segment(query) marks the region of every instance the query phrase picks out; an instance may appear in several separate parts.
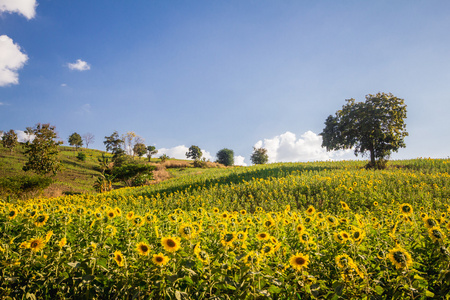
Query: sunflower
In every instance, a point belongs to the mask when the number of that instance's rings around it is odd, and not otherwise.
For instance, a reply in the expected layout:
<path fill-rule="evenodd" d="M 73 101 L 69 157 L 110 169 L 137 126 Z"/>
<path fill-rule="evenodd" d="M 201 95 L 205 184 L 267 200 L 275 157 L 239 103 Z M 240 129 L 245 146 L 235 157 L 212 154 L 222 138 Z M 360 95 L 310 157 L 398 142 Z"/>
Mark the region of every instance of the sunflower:
<path fill-rule="evenodd" d="M 275 247 L 274 245 L 270 243 L 265 243 L 267 244 L 264 244 L 261 250 L 262 255 L 268 256 L 274 253 L 275 249 Z"/>
<path fill-rule="evenodd" d="M 16 209 L 11 209 L 8 214 L 8 219 L 11 220 L 15 219 L 19 213 L 20 212 Z"/>
<path fill-rule="evenodd" d="M 250 265 L 259 263 L 260 259 L 259 254 L 253 251 L 250 251 L 249 253 L 240 259 L 248 266 L 250 266 Z"/>
<path fill-rule="evenodd" d="M 121 216 L 122 214 L 122 210 L 120 208 L 116 207 L 115 206 L 114 210 L 117 216 Z"/>
<path fill-rule="evenodd" d="M 94 214 L 95 218 L 98 220 L 102 219 L 103 216 L 102 212 L 98 211 L 97 210 Z"/>
<path fill-rule="evenodd" d="M 146 214 L 144 218 L 147 223 L 151 224 L 155 222 L 157 222 L 157 217 L 155 215 L 151 214 Z"/>
<path fill-rule="evenodd" d="M 41 214 L 36 217 L 34 222 L 35 226 L 39 227 L 44 226 L 48 219 L 49 219 L 49 215 L 44 213 L 45 214 Z"/>
<path fill-rule="evenodd" d="M 175 214 L 171 214 L 167 216 L 169 217 L 168 218 L 170 222 L 174 223 L 179 222 L 179 219 L 182 218 Z"/>
<path fill-rule="evenodd" d="M 216 225 L 219 231 L 226 231 L 227 229 L 227 224 L 224 222 L 218 222 L 217 225 Z"/>
<path fill-rule="evenodd" d="M 113 255 L 113 258 L 120 267 L 125 265 L 124 264 L 125 260 L 122 253 L 118 250 L 119 251 L 115 251 Z"/>
<path fill-rule="evenodd" d="M 413 213 L 413 209 L 411 205 L 406 203 L 402 203 L 404 204 L 401 204 L 399 208 L 401 213 L 404 215 L 408 216 L 412 214 Z"/>
<path fill-rule="evenodd" d="M 143 217 L 136 215 L 135 215 L 132 220 L 132 221 L 134 225 L 134 226 L 139 227 L 143 226 L 145 223 L 145 219 Z"/>
<path fill-rule="evenodd" d="M 256 236 L 258 240 L 262 241 L 263 240 L 268 240 L 270 238 L 270 234 L 266 232 L 262 232 L 262 233 L 257 234 L 257 236 Z"/>
<path fill-rule="evenodd" d="M 134 213 L 135 212 L 131 211 L 127 213 L 126 216 L 127 220 L 131 220 L 130 221 L 134 218 Z"/>
<path fill-rule="evenodd" d="M 111 219 L 115 217 L 116 217 L 116 212 L 113 208 L 112 210 L 109 210 L 106 215 L 107 215 L 108 218 Z"/>
<path fill-rule="evenodd" d="M 171 252 L 176 252 L 180 247 L 180 239 L 177 237 L 170 237 L 166 238 L 162 238 L 161 240 L 161 243 L 166 251 Z"/>
<path fill-rule="evenodd" d="M 270 218 L 265 221 L 264 222 L 264 227 L 266 227 L 268 229 L 272 228 L 275 224 L 275 221 L 271 218 Z"/>
<path fill-rule="evenodd" d="M 199 243 L 198 242 L 194 248 L 194 253 L 199 260 L 203 263 L 205 264 L 209 264 L 210 261 L 208 253 L 202 250 Z"/>
<path fill-rule="evenodd" d="M 41 238 L 35 238 L 28 241 L 29 248 L 34 252 L 37 252 L 41 250 L 45 245 L 45 239 Z"/>
<path fill-rule="evenodd" d="M 395 265 L 397 269 L 405 268 L 409 267 L 412 263 L 412 259 L 409 253 L 407 252 L 403 249 L 399 247 L 392 249 L 388 252 L 388 257 L 391 262 Z"/>
<path fill-rule="evenodd" d="M 61 248 L 62 248 L 67 244 L 67 240 L 66 237 L 64 237 L 58 242 L 58 246 Z"/>
<path fill-rule="evenodd" d="M 353 240 L 355 242 L 359 244 L 363 239 L 365 235 L 365 232 L 363 230 L 356 227 L 355 226 L 351 232 L 351 237 Z"/>
<path fill-rule="evenodd" d="M 298 253 L 290 257 L 290 265 L 295 269 L 299 271 L 301 271 L 303 268 L 307 268 L 307 266 L 309 262 L 309 256 L 307 255 L 303 255 L 302 253 Z"/>
<path fill-rule="evenodd" d="M 314 219 L 314 218 L 312 215 L 311 217 L 307 217 L 304 219 L 304 223 L 306 224 L 310 224 L 313 223 Z"/>
<path fill-rule="evenodd" d="M 215 207 L 214 206 L 213 211 L 214 213 L 218 213 L 220 211 L 219 208 Z"/>
<path fill-rule="evenodd" d="M 338 224 L 338 220 L 333 216 L 330 215 L 326 217 L 326 219 L 327 223 L 331 226 L 337 226 Z"/>
<path fill-rule="evenodd" d="M 433 242 L 441 242 L 443 241 L 445 236 L 444 235 L 440 229 L 441 228 L 435 227 L 433 227 L 428 229 L 428 234 L 430 238 L 431 238 Z"/>
<path fill-rule="evenodd" d="M 143 256 L 148 256 L 150 251 L 150 246 L 147 244 L 143 242 L 141 242 L 136 245 L 136 249 L 139 254 Z"/>
<path fill-rule="evenodd" d="M 225 211 L 220 214 L 220 218 L 224 220 L 228 219 L 230 216 L 228 212 L 226 211 Z"/>
<path fill-rule="evenodd" d="M 189 224 L 184 223 L 180 225 L 179 230 L 179 234 L 183 237 L 187 239 L 190 239 L 195 237 L 196 235 L 196 231 L 193 226 Z"/>
<path fill-rule="evenodd" d="M 435 227 L 439 226 L 438 225 L 438 223 L 434 218 L 430 217 L 426 217 L 423 219 L 425 227 L 429 229 Z"/>
<path fill-rule="evenodd" d="M 107 227 L 106 225 L 106 230 L 107 234 L 111 237 L 114 237 L 115 236 L 117 232 L 117 228 L 116 227 L 112 225 L 108 225 Z"/>
<path fill-rule="evenodd" d="M 373 204 L 373 206 L 377 207 L 378 206 L 378 202 L 376 201 L 374 201 Z"/>
<path fill-rule="evenodd" d="M 51 238 L 53 234 L 53 231 L 51 230 L 48 232 L 47 233 L 45 239 L 45 243 L 48 243 Z"/>
<path fill-rule="evenodd" d="M 159 266 L 163 266 L 169 262 L 170 258 L 166 256 L 161 253 L 157 253 L 159 254 L 153 254 L 152 262 L 156 265 Z"/>
<path fill-rule="evenodd" d="M 224 232 L 222 236 L 221 243 L 224 246 L 232 246 L 233 243 L 236 238 L 237 238 L 235 233 L 233 232 Z"/>
<path fill-rule="evenodd" d="M 248 212 L 244 209 L 240 211 L 241 216 L 242 215 L 246 215 L 247 213 Z"/>
<path fill-rule="evenodd" d="M 236 233 L 236 239 L 240 241 L 244 241 L 246 240 L 248 235 L 247 233 L 243 231 L 240 231 Z"/>
<path fill-rule="evenodd" d="M 306 213 L 310 216 L 314 215 L 316 211 L 314 207 L 313 206 L 309 206 L 306 211 Z"/>
<path fill-rule="evenodd" d="M 302 224 L 298 224 L 296 227 L 296 232 L 300 234 L 306 230 L 306 227 Z"/>
<path fill-rule="evenodd" d="M 341 269 L 349 268 L 354 266 L 354 263 L 352 259 L 347 254 L 344 254 L 336 256 L 335 261 L 338 267 Z"/>

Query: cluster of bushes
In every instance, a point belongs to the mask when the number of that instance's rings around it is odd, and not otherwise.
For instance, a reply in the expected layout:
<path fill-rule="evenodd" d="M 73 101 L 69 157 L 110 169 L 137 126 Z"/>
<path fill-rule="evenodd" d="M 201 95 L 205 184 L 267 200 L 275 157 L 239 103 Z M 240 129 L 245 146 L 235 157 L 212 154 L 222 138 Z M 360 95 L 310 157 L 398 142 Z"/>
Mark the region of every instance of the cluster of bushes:
<path fill-rule="evenodd" d="M 15 175 L 17 176 L 0 177 L 0 195 L 6 195 L 11 196 L 15 198 L 22 198 L 28 195 L 36 193 L 43 190 L 49 186 L 53 182 L 53 178 L 37 175 Z"/>

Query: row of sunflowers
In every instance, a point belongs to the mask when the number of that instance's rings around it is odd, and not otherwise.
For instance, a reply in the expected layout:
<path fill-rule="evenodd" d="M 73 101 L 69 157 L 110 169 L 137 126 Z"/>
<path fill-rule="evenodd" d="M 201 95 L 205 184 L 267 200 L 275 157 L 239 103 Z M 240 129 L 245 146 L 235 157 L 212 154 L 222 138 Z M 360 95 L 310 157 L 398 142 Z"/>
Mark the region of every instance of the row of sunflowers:
<path fill-rule="evenodd" d="M 181 179 L 177 191 L 175 179 L 168 187 L 163 185 L 141 189 L 127 189 L 99 195 L 82 195 L 48 199 L 13 202 L 0 201 L 0 259 L 1 267 L 0 297 L 7 299 L 38 298 L 99 299 L 150 299 L 154 298 L 181 299 L 252 299 L 256 298 L 283 299 L 299 298 L 304 299 L 409 299 L 428 298 L 445 299 L 450 292 L 449 207 L 450 176 L 446 172 L 394 169 L 380 172 L 366 171 L 352 165 L 334 169 L 328 167 L 321 169 L 311 164 L 287 165 L 234 169 L 227 179 L 218 176 L 215 180 Z M 432 165 L 444 162 L 429 160 Z"/>

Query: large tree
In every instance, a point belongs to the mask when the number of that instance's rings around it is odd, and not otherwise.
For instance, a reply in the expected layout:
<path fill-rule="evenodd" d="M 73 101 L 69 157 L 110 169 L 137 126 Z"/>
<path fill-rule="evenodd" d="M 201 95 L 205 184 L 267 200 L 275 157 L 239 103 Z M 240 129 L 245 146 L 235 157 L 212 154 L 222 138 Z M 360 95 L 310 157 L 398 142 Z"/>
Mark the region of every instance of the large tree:
<path fill-rule="evenodd" d="M 365 102 L 356 102 L 355 99 L 348 99 L 342 109 L 336 112 L 334 116 L 330 115 L 325 122 L 325 127 L 320 135 L 323 137 L 322 147 L 326 147 L 327 151 L 353 148 L 355 155 L 369 153 L 370 159 L 369 167 L 383 168 L 392 151 L 397 152 L 399 148 L 405 148 L 404 138 L 408 135 L 405 122 L 406 116 L 406 106 L 403 99 L 398 98 L 389 93 L 379 93 L 375 95 L 367 94 Z"/>
<path fill-rule="evenodd" d="M 187 158 L 190 158 L 195 160 L 199 160 L 202 156 L 202 152 L 200 148 L 201 147 L 195 146 L 197 145 L 192 145 L 189 149 L 189 151 L 185 154 Z"/>
<path fill-rule="evenodd" d="M 115 166 L 119 166 L 123 164 L 124 163 L 126 159 L 125 152 L 122 148 L 124 144 L 123 140 L 119 138 L 119 134 L 116 130 L 111 136 L 105 136 L 105 140 L 103 143 L 105 144 L 106 148 L 107 151 L 111 151 L 113 155 L 112 159 L 114 163 Z"/>
<path fill-rule="evenodd" d="M 226 166 L 230 166 L 234 165 L 234 151 L 226 148 L 223 149 L 217 152 L 216 157 L 217 155 L 217 162 Z"/>
<path fill-rule="evenodd" d="M 137 157 L 142 157 L 143 155 L 147 153 L 147 149 L 144 143 L 138 143 L 134 145 L 133 149 L 133 153 L 137 155 L 139 156 Z"/>
<path fill-rule="evenodd" d="M 254 150 L 250 158 L 253 164 L 264 164 L 268 162 L 268 158 L 267 149 L 260 147 L 262 148 L 257 148 L 253 147 Z"/>
<path fill-rule="evenodd" d="M 48 124 L 39 124 L 34 127 L 33 132 L 35 137 L 32 142 L 27 142 L 25 145 L 25 153 L 28 157 L 28 160 L 23 168 L 24 171 L 33 171 L 38 174 L 43 175 L 50 173 L 56 174 L 62 167 L 58 157 L 59 155 L 58 145 L 62 144 L 61 140 L 56 142 L 57 134 L 55 131 L 55 127 Z"/>
<path fill-rule="evenodd" d="M 74 146 L 76 146 L 75 147 L 77 151 L 79 146 L 80 148 L 83 144 L 82 138 L 79 133 L 74 132 L 74 133 L 70 135 L 68 139 L 69 145 Z"/>
<path fill-rule="evenodd" d="M 12 152 L 14 148 L 15 147 L 16 147 L 18 143 L 18 139 L 17 135 L 13 129 L 12 129 L 5 133 L 4 133 L 2 137 L 1 136 L 3 146 L 6 148 L 9 148 L 10 152 Z"/>

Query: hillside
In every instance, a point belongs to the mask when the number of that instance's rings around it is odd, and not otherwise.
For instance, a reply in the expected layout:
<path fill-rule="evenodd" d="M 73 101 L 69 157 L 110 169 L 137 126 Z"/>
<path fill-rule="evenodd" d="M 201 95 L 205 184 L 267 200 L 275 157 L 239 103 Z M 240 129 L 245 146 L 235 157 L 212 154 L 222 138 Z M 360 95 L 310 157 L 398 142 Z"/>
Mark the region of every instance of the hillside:
<path fill-rule="evenodd" d="M 101 174 L 98 167 L 99 165 L 98 160 L 105 152 L 93 149 L 80 148 L 77 152 L 75 147 L 59 146 L 60 153 L 59 157 L 64 168 L 54 178 L 55 182 L 42 192 L 43 197 L 55 197 L 67 194 L 76 194 L 80 193 L 95 194 L 96 192 L 93 186 L 97 177 Z M 8 176 L 23 175 L 32 175 L 32 172 L 25 172 L 21 169 L 28 159 L 24 154 L 24 146 L 19 144 L 11 153 L 8 149 L 3 148 L 0 143 L 0 178 Z M 182 176 L 191 172 L 187 171 L 183 171 L 186 167 L 190 167 L 193 162 L 187 161 L 182 161 L 170 160 L 163 164 L 157 162 L 160 160 L 153 158 L 151 163 L 156 166 L 157 170 L 154 173 L 155 182 L 159 182 L 174 176 Z M 82 161 L 77 158 L 79 152 L 86 155 L 85 161 Z M 114 182 L 114 188 L 122 188 L 123 184 L 119 182 Z M 134 161 L 139 160 L 144 163 L 147 163 L 147 159 L 134 157 Z M 170 168 L 171 172 L 166 171 Z M 198 173 L 198 170 L 192 172 Z"/>

